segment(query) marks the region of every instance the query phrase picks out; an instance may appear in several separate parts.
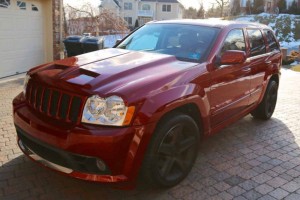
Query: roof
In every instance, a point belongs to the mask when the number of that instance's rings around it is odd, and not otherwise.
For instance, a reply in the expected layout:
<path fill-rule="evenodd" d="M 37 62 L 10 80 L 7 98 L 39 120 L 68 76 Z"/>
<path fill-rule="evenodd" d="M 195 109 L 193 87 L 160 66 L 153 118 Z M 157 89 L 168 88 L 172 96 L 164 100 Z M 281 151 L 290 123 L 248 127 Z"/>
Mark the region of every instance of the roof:
<path fill-rule="evenodd" d="M 157 2 L 170 3 L 180 3 L 176 0 L 140 0 L 143 2 Z"/>
<path fill-rule="evenodd" d="M 174 20 L 154 21 L 148 23 L 153 23 L 172 24 L 180 24 L 199 25 L 212 27 L 223 28 L 230 26 L 238 27 L 257 28 L 270 29 L 269 27 L 263 24 L 250 22 L 234 21 L 223 20 L 217 19 L 182 19 L 178 20 Z"/>
<path fill-rule="evenodd" d="M 117 0 L 113 0 L 118 7 L 120 7 L 119 1 Z"/>
<path fill-rule="evenodd" d="M 99 7 L 103 7 L 102 4 L 104 4 L 106 2 L 107 3 L 111 3 L 109 2 L 111 1 L 107 2 L 105 0 L 105 2 L 102 0 L 101 2 L 100 0 L 100 4 Z M 117 0 L 113 0 L 114 3 L 119 7 L 120 7 L 120 2 Z"/>

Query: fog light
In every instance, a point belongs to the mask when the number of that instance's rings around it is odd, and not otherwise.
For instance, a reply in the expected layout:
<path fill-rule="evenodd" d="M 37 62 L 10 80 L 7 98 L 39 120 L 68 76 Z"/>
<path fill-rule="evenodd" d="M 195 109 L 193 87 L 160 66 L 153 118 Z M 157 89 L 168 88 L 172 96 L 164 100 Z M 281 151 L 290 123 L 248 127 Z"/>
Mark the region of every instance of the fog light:
<path fill-rule="evenodd" d="M 99 170 L 101 171 L 105 171 L 106 170 L 106 166 L 104 162 L 102 160 L 98 159 L 96 160 L 96 164 Z"/>

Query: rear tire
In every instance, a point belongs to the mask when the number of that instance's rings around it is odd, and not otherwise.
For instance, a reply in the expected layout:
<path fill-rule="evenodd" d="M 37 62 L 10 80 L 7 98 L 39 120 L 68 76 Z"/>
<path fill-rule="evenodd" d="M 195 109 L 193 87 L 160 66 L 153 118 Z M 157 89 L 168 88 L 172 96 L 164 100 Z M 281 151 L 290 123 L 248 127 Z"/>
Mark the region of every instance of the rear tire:
<path fill-rule="evenodd" d="M 176 112 L 166 117 L 160 122 L 153 135 L 146 154 L 145 156 L 141 173 L 141 180 L 144 184 L 146 183 L 151 186 L 171 187 L 176 185 L 184 179 L 188 174 L 193 166 L 198 153 L 199 139 L 199 129 L 196 123 L 190 116 Z"/>
<path fill-rule="evenodd" d="M 277 82 L 273 80 L 270 80 L 262 101 L 259 105 L 255 110 L 251 112 L 251 115 L 255 118 L 259 119 L 266 120 L 270 119 L 275 109 L 277 100 L 278 86 Z"/>

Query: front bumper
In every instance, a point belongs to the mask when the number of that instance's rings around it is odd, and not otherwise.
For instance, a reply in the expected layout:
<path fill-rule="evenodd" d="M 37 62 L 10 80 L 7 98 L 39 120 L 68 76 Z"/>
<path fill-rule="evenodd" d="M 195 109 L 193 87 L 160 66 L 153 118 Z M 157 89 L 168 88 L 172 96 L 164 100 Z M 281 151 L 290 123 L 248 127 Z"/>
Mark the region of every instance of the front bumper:
<path fill-rule="evenodd" d="M 69 176 L 85 180 L 107 183 L 127 183 L 131 184 L 135 183 L 143 158 L 147 146 L 154 129 L 154 124 L 150 124 L 143 126 L 121 127 L 105 127 L 81 124 L 79 125 L 72 125 L 48 118 L 30 109 L 23 100 L 22 95 L 18 95 L 13 101 L 14 113 L 14 121 L 18 136 L 18 143 L 22 151 L 33 160 L 38 162 L 42 165 Z M 100 170 L 97 166 L 99 162 L 105 165 L 104 170 Z"/>

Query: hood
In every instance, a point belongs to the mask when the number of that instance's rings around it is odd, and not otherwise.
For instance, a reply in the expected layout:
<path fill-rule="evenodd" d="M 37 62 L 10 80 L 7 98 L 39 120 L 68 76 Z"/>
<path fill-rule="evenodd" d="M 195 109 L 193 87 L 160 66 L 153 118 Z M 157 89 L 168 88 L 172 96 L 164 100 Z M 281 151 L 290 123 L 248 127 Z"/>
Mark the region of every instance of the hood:
<path fill-rule="evenodd" d="M 130 94 L 138 89 L 153 90 L 162 85 L 167 81 L 175 81 L 174 74 L 178 75 L 187 69 L 197 65 L 197 63 L 185 62 L 177 60 L 174 56 L 144 52 L 131 51 L 119 49 L 106 49 L 74 57 L 68 58 L 64 60 L 57 61 L 48 65 L 33 69 L 29 73 L 33 78 L 45 83 L 56 88 L 63 89 L 74 92 L 74 90 L 88 95 L 97 93 L 104 96 L 108 94 L 118 94 L 125 95 L 124 93 Z M 151 88 L 151 85 L 154 85 L 157 84 L 156 88 Z"/>

